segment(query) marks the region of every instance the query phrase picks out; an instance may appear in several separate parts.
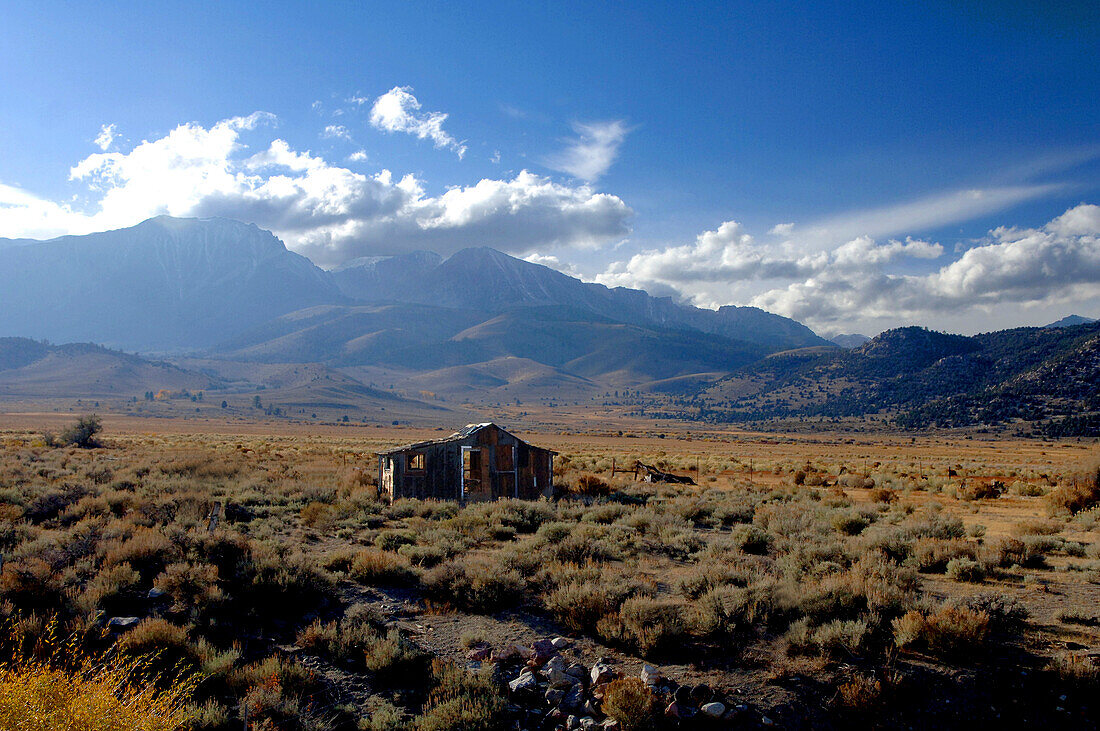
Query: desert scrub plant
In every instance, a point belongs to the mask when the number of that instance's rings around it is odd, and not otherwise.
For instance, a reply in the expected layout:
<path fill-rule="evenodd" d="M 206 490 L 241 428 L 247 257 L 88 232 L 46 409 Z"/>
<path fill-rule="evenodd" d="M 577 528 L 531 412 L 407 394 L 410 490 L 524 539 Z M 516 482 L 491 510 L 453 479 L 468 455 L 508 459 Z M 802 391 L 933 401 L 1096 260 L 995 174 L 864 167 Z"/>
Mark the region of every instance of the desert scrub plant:
<path fill-rule="evenodd" d="M 1050 512 L 1074 514 L 1100 504 L 1100 462 L 1095 462 L 1084 469 L 1080 475 L 1075 475 L 1069 484 L 1062 484 L 1047 494 L 1046 498 Z"/>
<path fill-rule="evenodd" d="M 1067 652 L 1055 655 L 1049 662 L 1046 669 L 1057 677 L 1060 685 L 1089 690 L 1100 688 L 1100 665 L 1093 658 L 1086 654 Z"/>
<path fill-rule="evenodd" d="M 63 446 L 74 446 L 84 449 L 91 449 L 101 446 L 96 437 L 102 430 L 102 420 L 95 413 L 79 417 L 77 421 L 62 431 L 58 436 L 56 442 Z"/>
<path fill-rule="evenodd" d="M 498 687 L 487 672 L 470 673 L 448 661 L 437 659 L 432 662 L 431 673 L 433 686 L 420 713 L 410 726 L 410 731 L 503 731 L 512 727 L 507 708 L 507 703 Z"/>
<path fill-rule="evenodd" d="M 963 558 L 974 560 L 977 553 L 976 546 L 966 541 L 959 539 L 917 538 L 910 546 L 910 557 L 908 563 L 922 573 L 944 573 L 952 560 Z"/>
<path fill-rule="evenodd" d="M 945 572 L 947 577 L 955 581 L 970 583 L 980 583 L 984 581 L 986 577 L 986 570 L 982 564 L 969 558 L 963 557 L 957 557 L 950 560 L 947 565 Z"/>
<path fill-rule="evenodd" d="M 358 582 L 369 585 L 402 585 L 412 583 L 416 578 L 416 573 L 410 568 L 408 560 L 405 556 L 376 548 L 370 548 L 356 553 L 350 564 L 350 575 Z"/>
<path fill-rule="evenodd" d="M 647 729 L 655 728 L 657 718 L 658 702 L 656 695 L 640 678 L 628 677 L 614 680 L 607 684 L 603 691 L 604 695 L 602 709 L 607 716 L 616 720 L 623 731 L 643 731 Z"/>
<path fill-rule="evenodd" d="M 154 581 L 154 587 L 164 592 L 173 600 L 172 611 L 176 613 L 186 613 L 194 620 L 203 620 L 219 605 L 224 601 L 225 596 L 218 582 L 218 570 L 215 565 L 204 563 L 179 562 L 167 566 L 164 571 Z"/>
<path fill-rule="evenodd" d="M 519 572 L 501 565 L 496 558 L 481 557 L 453 559 L 424 573 L 421 582 L 427 594 L 438 601 L 479 613 L 490 613 L 521 602 L 527 582 Z"/>
<path fill-rule="evenodd" d="M 580 566 L 547 566 L 547 581 L 552 583 L 553 587 L 544 597 L 544 606 L 551 614 L 572 631 L 593 631 L 602 617 L 615 613 L 628 597 L 642 592 L 643 588 L 637 582 L 626 579 L 614 572 L 606 571 L 595 565 Z"/>
<path fill-rule="evenodd" d="M 597 622 L 597 633 L 607 641 L 622 643 L 634 648 L 644 656 L 668 655 L 672 651 L 683 646 L 688 634 L 683 605 L 674 600 L 658 599 L 646 596 L 637 596 L 626 599 L 617 613 L 608 614 Z"/>
<path fill-rule="evenodd" d="M 926 614 L 913 610 L 893 621 L 892 626 L 895 643 L 900 649 L 924 649 L 935 655 L 943 657 L 955 657 L 984 648 L 990 631 L 990 618 L 988 614 L 967 607 L 945 604 L 933 613 Z"/>

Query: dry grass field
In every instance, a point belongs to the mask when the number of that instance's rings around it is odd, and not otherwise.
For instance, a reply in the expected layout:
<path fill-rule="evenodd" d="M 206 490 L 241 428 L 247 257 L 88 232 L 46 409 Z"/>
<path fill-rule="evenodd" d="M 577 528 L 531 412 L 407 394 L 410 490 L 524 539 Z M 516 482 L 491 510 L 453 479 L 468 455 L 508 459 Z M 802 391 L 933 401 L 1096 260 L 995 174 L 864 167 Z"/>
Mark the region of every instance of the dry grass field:
<path fill-rule="evenodd" d="M 0 660 L 0 683 L 57 682 L 49 672 L 89 678 L 118 662 L 139 662 L 117 685 L 172 709 L 201 729 L 403 729 L 831 727 L 954 727 L 1035 723 L 1082 727 L 1096 724 L 1100 683 L 1100 453 L 1096 443 L 827 434 L 780 435 L 714 430 L 634 430 L 628 421 L 591 433 L 518 432 L 524 439 L 556 450 L 557 501 L 477 503 L 380 502 L 375 485 L 375 451 L 450 430 L 106 416 L 100 448 L 53 447 L 42 435 L 71 423 L 72 414 L 0 414 Z M 617 470 L 638 460 L 696 479 L 697 485 L 649 485 Z"/>

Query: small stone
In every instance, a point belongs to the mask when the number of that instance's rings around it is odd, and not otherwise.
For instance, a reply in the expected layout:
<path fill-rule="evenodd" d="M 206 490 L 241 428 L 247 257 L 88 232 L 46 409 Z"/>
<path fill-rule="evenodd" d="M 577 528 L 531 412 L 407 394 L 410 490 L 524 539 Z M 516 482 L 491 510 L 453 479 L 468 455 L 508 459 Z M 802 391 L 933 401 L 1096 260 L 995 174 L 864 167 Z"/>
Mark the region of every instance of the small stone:
<path fill-rule="evenodd" d="M 589 676 L 588 669 L 582 664 L 574 662 L 570 664 L 565 668 L 565 672 L 577 678 L 580 682 L 584 682 Z"/>
<path fill-rule="evenodd" d="M 129 617 L 113 617 L 107 622 L 107 626 L 112 629 L 127 629 L 139 623 L 140 619 L 139 617 L 131 616 Z"/>
<path fill-rule="evenodd" d="M 691 697 L 696 705 L 702 705 L 709 702 L 713 699 L 713 691 L 708 685 L 701 683 L 691 687 Z"/>
<path fill-rule="evenodd" d="M 566 710 L 573 711 L 580 709 L 584 701 L 584 686 L 578 683 L 569 688 L 566 692 L 561 702 L 561 706 Z"/>
<path fill-rule="evenodd" d="M 666 707 L 664 714 L 666 718 L 679 719 L 681 716 L 681 706 L 675 700 Z"/>
<path fill-rule="evenodd" d="M 544 693 L 544 698 L 549 706 L 556 706 L 561 702 L 565 695 L 565 690 L 558 688 L 550 688 Z"/>
<path fill-rule="evenodd" d="M 761 724 L 769 727 L 774 725 L 774 721 L 766 716 L 761 717 Z"/>
<path fill-rule="evenodd" d="M 660 671 L 657 667 L 647 664 L 643 664 L 642 670 L 639 677 L 648 685 L 653 686 L 657 685 L 661 679 Z"/>
<path fill-rule="evenodd" d="M 537 688 L 537 678 L 532 672 L 526 670 L 508 684 L 512 693 L 519 693 L 532 691 Z"/>
<path fill-rule="evenodd" d="M 493 650 L 491 654 L 491 660 L 495 662 L 512 659 L 516 657 L 517 653 L 513 645 L 502 648 Z"/>
<path fill-rule="evenodd" d="M 680 686 L 675 690 L 674 697 L 675 701 L 682 706 L 690 703 L 692 699 L 691 688 L 687 686 Z"/>
<path fill-rule="evenodd" d="M 492 652 L 491 647 L 480 647 L 469 650 L 466 656 L 468 660 L 475 661 L 483 661 L 488 659 Z"/>
<path fill-rule="evenodd" d="M 620 724 L 618 720 L 613 718 L 606 718 L 600 726 L 606 731 L 619 731 L 620 727 Z"/>
<path fill-rule="evenodd" d="M 534 659 L 540 659 L 544 662 L 548 660 L 555 655 L 557 651 L 551 640 L 537 640 L 532 646 L 534 654 Z"/>
<path fill-rule="evenodd" d="M 593 685 L 601 685 L 614 679 L 616 674 L 614 669 L 609 665 L 604 662 L 598 660 L 592 667 L 590 673 L 590 678 Z"/>
<path fill-rule="evenodd" d="M 580 718 L 579 723 L 581 729 L 585 730 L 597 728 L 598 724 L 594 718 L 590 716 L 585 716 Z"/>
<path fill-rule="evenodd" d="M 546 671 L 545 673 L 548 682 L 551 687 L 564 689 L 572 686 L 577 683 L 578 679 L 574 676 L 569 674 L 560 668 L 554 668 Z"/>
<path fill-rule="evenodd" d="M 515 654 L 520 657 L 526 660 L 533 658 L 536 654 L 534 649 L 523 645 L 516 644 L 514 647 Z"/>
<path fill-rule="evenodd" d="M 566 728 L 571 731 L 575 729 L 579 728 L 579 720 L 577 716 L 571 714 L 567 716 L 566 721 Z"/>
<path fill-rule="evenodd" d="M 152 599 L 158 599 L 166 596 L 166 592 L 160 589 L 156 588 L 151 588 L 147 594 L 147 598 Z"/>
<path fill-rule="evenodd" d="M 725 713 L 726 709 L 725 705 L 719 702 L 711 702 L 700 707 L 700 712 L 712 718 L 720 718 Z"/>
<path fill-rule="evenodd" d="M 560 637 L 556 637 L 550 641 L 552 645 L 555 649 L 560 650 L 564 649 L 570 646 L 570 641 L 566 638 L 558 636 Z"/>

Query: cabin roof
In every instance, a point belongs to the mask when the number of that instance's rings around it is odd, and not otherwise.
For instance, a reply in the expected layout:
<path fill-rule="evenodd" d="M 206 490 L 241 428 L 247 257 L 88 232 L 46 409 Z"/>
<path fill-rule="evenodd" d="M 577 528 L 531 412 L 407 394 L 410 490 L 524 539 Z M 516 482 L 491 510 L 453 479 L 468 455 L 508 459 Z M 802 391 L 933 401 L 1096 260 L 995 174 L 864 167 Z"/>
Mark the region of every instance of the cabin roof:
<path fill-rule="evenodd" d="M 490 422 L 468 424 L 461 429 L 446 437 L 407 444 L 396 448 L 378 453 L 380 455 L 389 455 L 424 448 L 435 445 L 464 440 L 484 428 L 493 427 L 510 434 L 506 430 Z M 540 449 L 556 454 L 550 450 L 530 444 L 516 436 L 512 435 L 516 439 L 536 449 Z"/>

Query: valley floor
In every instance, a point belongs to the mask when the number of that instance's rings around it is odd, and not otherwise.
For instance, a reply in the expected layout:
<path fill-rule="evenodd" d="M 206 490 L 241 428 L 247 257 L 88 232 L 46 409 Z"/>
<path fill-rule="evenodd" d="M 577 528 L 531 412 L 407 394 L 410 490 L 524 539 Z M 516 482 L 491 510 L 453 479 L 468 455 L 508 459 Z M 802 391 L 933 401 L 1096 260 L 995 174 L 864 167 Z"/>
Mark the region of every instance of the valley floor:
<path fill-rule="evenodd" d="M 516 430 L 526 441 L 554 449 L 561 500 L 469 505 L 377 500 L 375 451 L 446 434 L 460 423 L 425 427 L 345 425 L 193 415 L 186 419 L 105 414 L 101 449 L 49 448 L 41 433 L 61 431 L 75 414 L 31 409 L 0 414 L 0 611 L 8 631 L 0 652 L 17 653 L 50 625 L 96 652 L 114 643 L 126 653 L 160 652 L 164 672 L 202 672 L 193 702 L 196 728 L 238 728 L 245 714 L 257 728 L 343 729 L 554 728 L 589 722 L 621 727 L 969 727 L 981 723 L 1096 724 L 1100 685 L 1100 490 L 1096 441 L 977 439 L 981 435 L 783 434 L 616 421 L 595 429 Z M 652 485 L 620 471 L 638 460 L 696 479 L 699 485 Z M 616 685 L 591 672 L 601 657 Z"/>

